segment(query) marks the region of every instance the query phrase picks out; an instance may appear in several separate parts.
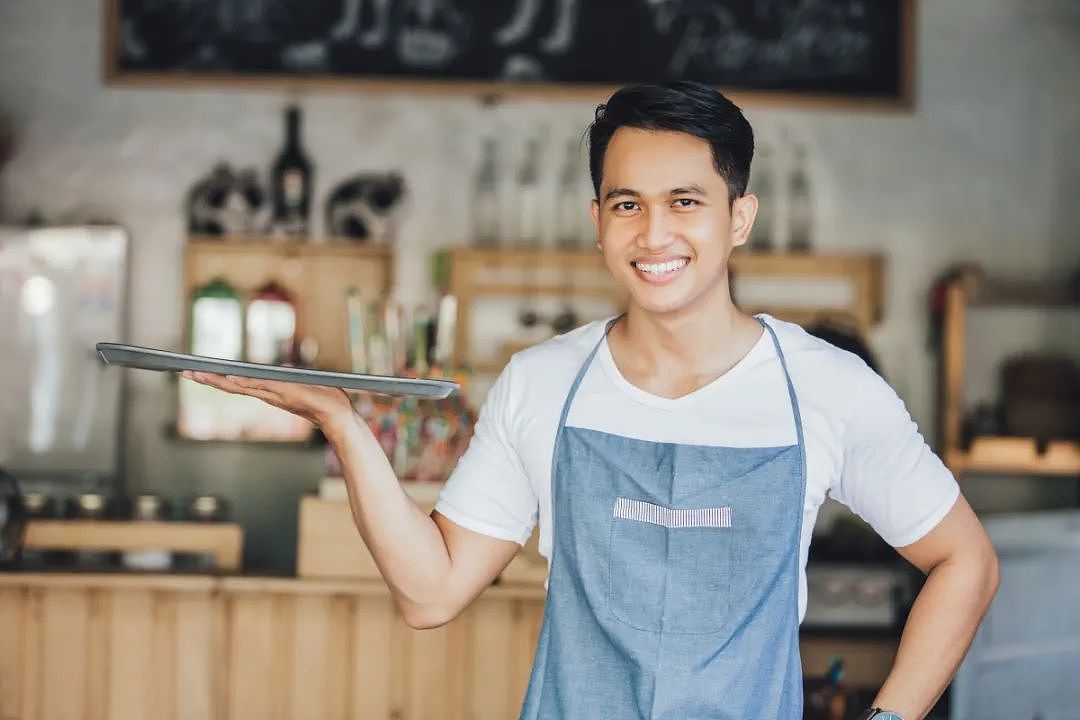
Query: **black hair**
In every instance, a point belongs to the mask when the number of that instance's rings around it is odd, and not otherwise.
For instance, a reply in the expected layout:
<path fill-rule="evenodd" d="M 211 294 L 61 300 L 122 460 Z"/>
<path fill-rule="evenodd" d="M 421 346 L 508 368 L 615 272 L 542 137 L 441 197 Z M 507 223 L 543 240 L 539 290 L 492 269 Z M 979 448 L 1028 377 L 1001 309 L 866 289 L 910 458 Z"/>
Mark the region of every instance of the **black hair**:
<path fill-rule="evenodd" d="M 661 85 L 633 85 L 621 88 L 604 103 L 597 106 L 594 121 L 588 128 L 590 175 L 598 199 L 604 160 L 609 141 L 621 126 L 650 130 L 682 132 L 705 140 L 711 146 L 715 169 L 725 181 L 729 190 L 729 203 L 746 193 L 754 147 L 752 128 L 738 107 L 719 91 L 708 85 L 687 81 L 676 81 Z"/>

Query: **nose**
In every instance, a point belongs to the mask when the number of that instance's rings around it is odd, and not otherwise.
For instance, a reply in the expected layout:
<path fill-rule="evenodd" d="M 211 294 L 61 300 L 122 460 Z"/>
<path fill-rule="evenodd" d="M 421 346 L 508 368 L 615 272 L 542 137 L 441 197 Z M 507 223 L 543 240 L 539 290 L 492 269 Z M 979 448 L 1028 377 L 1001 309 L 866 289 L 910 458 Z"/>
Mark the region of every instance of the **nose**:
<path fill-rule="evenodd" d="M 643 216 L 642 228 L 638 238 L 638 244 L 642 249 L 654 252 L 661 250 L 672 244 L 675 238 L 674 225 L 669 213 L 663 209 L 653 208 Z"/>

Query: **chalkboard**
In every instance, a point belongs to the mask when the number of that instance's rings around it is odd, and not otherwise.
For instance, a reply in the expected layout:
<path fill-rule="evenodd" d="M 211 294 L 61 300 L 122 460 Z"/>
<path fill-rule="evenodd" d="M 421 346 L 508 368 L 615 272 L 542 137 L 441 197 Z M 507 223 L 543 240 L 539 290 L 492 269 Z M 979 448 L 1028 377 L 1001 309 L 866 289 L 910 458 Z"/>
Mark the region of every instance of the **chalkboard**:
<path fill-rule="evenodd" d="M 703 81 L 736 93 L 772 94 L 795 99 L 835 99 L 906 104 L 910 99 L 914 0 L 109 0 L 107 7 L 106 71 L 116 81 L 303 79 L 307 81 L 360 81 L 399 85 L 404 82 L 454 89 L 503 91 L 542 88 L 552 91 L 679 79 Z"/>

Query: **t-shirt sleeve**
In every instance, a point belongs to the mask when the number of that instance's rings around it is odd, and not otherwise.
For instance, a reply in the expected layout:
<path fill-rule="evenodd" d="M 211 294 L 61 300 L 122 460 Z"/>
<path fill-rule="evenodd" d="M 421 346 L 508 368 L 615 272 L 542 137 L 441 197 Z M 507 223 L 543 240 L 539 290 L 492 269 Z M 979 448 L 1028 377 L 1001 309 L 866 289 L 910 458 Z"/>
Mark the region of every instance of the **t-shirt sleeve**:
<path fill-rule="evenodd" d="M 526 544 L 537 519 L 538 500 L 513 443 L 513 419 L 520 410 L 519 392 L 514 388 L 512 361 L 500 375 L 486 397 L 468 446 L 442 490 L 435 509 L 450 520 L 467 529 L 496 538 Z"/>
<path fill-rule="evenodd" d="M 872 526 L 883 539 L 894 547 L 903 547 L 920 539 L 937 526 L 953 506 L 959 495 L 959 488 L 952 474 L 927 444 L 900 398 L 883 379 L 867 367 L 862 367 L 855 382 L 854 401 L 845 424 L 842 473 L 838 484 L 830 489 L 830 495 L 850 508 Z"/>

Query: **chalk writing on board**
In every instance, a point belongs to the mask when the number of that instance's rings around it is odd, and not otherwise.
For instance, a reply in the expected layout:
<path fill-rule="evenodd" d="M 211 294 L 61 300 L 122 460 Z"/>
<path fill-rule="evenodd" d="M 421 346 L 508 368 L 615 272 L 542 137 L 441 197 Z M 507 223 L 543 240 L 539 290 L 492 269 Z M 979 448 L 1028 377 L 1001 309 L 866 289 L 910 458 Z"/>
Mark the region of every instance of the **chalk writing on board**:
<path fill-rule="evenodd" d="M 865 2 L 836 3 L 825 0 L 759 0 L 749 17 L 741 21 L 730 8 L 730 3 L 713 0 L 646 0 L 653 12 L 656 31 L 664 36 L 677 35 L 676 48 L 668 63 L 668 72 L 675 77 L 694 71 L 735 73 L 752 68 L 757 75 L 765 79 L 794 72 L 803 77 L 831 75 L 858 72 L 869 65 L 870 38 L 861 28 L 866 16 Z M 777 34 L 763 37 L 760 33 L 761 27 L 778 27 Z M 751 25 L 759 30 L 751 32 Z"/>
<path fill-rule="evenodd" d="M 904 62 L 903 7 L 912 0 L 494 0 L 109 0 L 114 16 L 110 59 L 118 73 L 189 73 L 227 75 L 314 75 L 411 79 L 613 84 L 692 79 L 738 89 L 772 89 L 888 98 L 898 94 Z"/>

